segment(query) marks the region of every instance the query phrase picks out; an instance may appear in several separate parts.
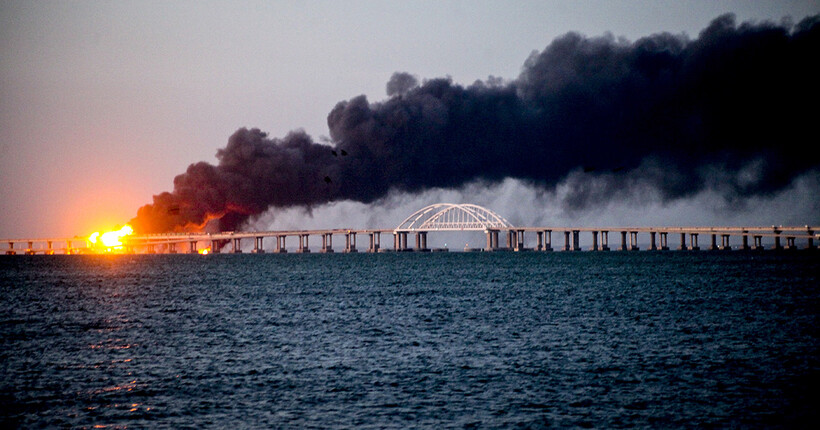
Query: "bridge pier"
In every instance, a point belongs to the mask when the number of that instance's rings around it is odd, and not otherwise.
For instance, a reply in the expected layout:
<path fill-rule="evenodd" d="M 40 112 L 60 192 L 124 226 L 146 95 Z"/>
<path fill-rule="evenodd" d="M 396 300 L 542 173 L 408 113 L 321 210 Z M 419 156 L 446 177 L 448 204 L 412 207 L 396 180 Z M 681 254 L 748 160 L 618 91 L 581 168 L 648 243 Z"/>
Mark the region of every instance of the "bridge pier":
<path fill-rule="evenodd" d="M 491 230 L 489 229 L 484 231 L 487 237 L 487 242 L 485 250 L 489 252 L 490 251 L 498 251 L 499 230 Z"/>
<path fill-rule="evenodd" d="M 698 233 L 690 233 L 690 247 L 689 249 L 693 251 L 697 251 L 700 249 L 698 245 Z"/>
<path fill-rule="evenodd" d="M 661 232 L 660 235 L 660 239 L 661 245 L 660 243 L 661 248 L 659 248 L 663 251 L 669 250 L 668 243 L 668 232 Z"/>
<path fill-rule="evenodd" d="M 517 252 L 523 251 L 525 250 L 524 243 L 524 230 L 520 229 L 514 232 L 514 248 L 513 250 Z"/>
<path fill-rule="evenodd" d="M 380 232 L 374 232 L 368 233 L 369 239 L 369 243 L 368 252 L 373 253 L 379 252 L 380 244 Z"/>
<path fill-rule="evenodd" d="M 785 249 L 788 250 L 795 250 L 797 249 L 795 245 L 795 238 L 792 236 L 787 236 L 786 238 L 787 244 Z"/>
<path fill-rule="evenodd" d="M 730 244 L 730 235 L 728 234 L 722 234 L 721 237 L 721 245 L 720 249 L 726 251 L 728 251 L 732 249 L 731 245 Z"/>
<path fill-rule="evenodd" d="M 171 254 L 176 254 L 177 252 L 176 247 L 176 243 L 171 242 L 169 243 L 168 244 L 168 253 Z"/>
<path fill-rule="evenodd" d="M 753 236 L 754 244 L 754 250 L 763 250 L 764 248 L 762 244 L 762 236 L 760 235 L 755 235 Z"/>
<path fill-rule="evenodd" d="M 807 249 L 815 249 L 814 243 L 813 239 L 814 231 L 810 230 L 807 230 L 808 235 L 810 236 L 807 240 Z"/>
<path fill-rule="evenodd" d="M 781 243 L 781 237 L 780 235 L 781 231 L 775 228 L 774 233 L 776 234 L 775 238 L 775 242 L 774 249 L 777 250 L 781 250 L 783 249 Z"/>
<path fill-rule="evenodd" d="M 298 236 L 299 244 L 298 248 L 296 252 L 299 253 L 310 253 L 309 244 L 309 239 L 308 241 L 309 235 L 307 234 L 299 234 Z"/>
<path fill-rule="evenodd" d="M 656 232 L 650 232 L 650 246 L 649 250 L 653 250 L 651 251 L 657 250 L 656 241 Z"/>
<path fill-rule="evenodd" d="M 621 238 L 621 242 L 620 249 L 621 251 L 625 251 L 628 249 L 627 246 L 627 238 L 626 240 L 627 235 L 627 231 L 622 231 L 620 232 Z"/>
<path fill-rule="evenodd" d="M 278 235 L 274 237 L 276 238 L 276 244 L 275 248 L 273 252 L 278 254 L 283 253 L 287 253 L 286 244 L 286 235 Z"/>
<path fill-rule="evenodd" d="M 428 252 L 429 250 L 427 247 L 427 232 L 423 231 L 419 231 L 415 233 L 415 246 L 414 250 L 418 252 Z"/>
<path fill-rule="evenodd" d="M 238 254 L 238 253 L 242 253 L 241 244 L 241 239 L 239 238 L 233 238 L 233 247 L 232 252 Z"/>
<path fill-rule="evenodd" d="M 572 250 L 575 251 L 580 251 L 582 250 L 580 246 L 580 231 L 578 230 L 573 230 L 572 233 Z"/>
<path fill-rule="evenodd" d="M 638 233 L 637 231 L 631 231 L 630 234 L 630 250 L 633 251 L 639 251 L 640 249 L 638 246 L 638 241 L 637 237 Z"/>
<path fill-rule="evenodd" d="M 747 251 L 751 249 L 749 244 L 748 237 L 749 239 L 748 232 L 749 231 L 743 231 L 742 234 L 742 239 L 741 250 Z"/>
<path fill-rule="evenodd" d="M 263 245 L 263 237 L 259 236 L 255 238 L 254 247 L 251 252 L 255 254 L 260 254 L 265 253 Z"/>
<path fill-rule="evenodd" d="M 348 231 L 345 235 L 346 242 L 345 247 L 345 253 L 357 253 L 358 251 L 356 248 L 356 232 Z"/>
<path fill-rule="evenodd" d="M 570 251 L 571 247 L 570 244 L 570 232 L 571 231 L 567 230 L 563 232 L 564 234 L 564 245 L 563 250 L 566 251 Z"/>
<path fill-rule="evenodd" d="M 592 247 L 589 249 L 592 251 L 598 251 L 598 232 L 596 231 L 592 231 Z"/>
<path fill-rule="evenodd" d="M 608 251 L 611 249 L 608 245 L 608 231 L 601 231 L 601 251 Z"/>
<path fill-rule="evenodd" d="M 197 246 L 197 241 L 190 241 L 189 244 L 189 253 L 192 254 L 196 254 L 198 253 Z"/>
<path fill-rule="evenodd" d="M 332 233 L 322 233 L 321 235 L 322 241 L 322 245 L 320 251 L 320 253 L 333 253 L 334 251 L 332 247 Z"/>
<path fill-rule="evenodd" d="M 212 240 L 211 243 L 211 248 L 210 253 L 213 254 L 219 254 L 220 252 L 220 244 L 218 240 Z"/>

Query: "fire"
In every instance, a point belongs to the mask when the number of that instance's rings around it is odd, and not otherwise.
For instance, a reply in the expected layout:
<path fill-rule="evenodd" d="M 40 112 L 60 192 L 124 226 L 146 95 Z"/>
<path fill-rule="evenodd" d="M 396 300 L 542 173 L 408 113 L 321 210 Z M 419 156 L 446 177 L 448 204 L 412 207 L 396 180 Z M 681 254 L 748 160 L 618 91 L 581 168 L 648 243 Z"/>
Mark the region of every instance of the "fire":
<path fill-rule="evenodd" d="M 210 254 L 211 250 L 211 248 L 209 247 L 202 249 L 197 252 L 202 255 L 206 255 Z"/>
<path fill-rule="evenodd" d="M 90 235 L 88 240 L 92 245 L 92 247 L 97 249 L 104 248 L 105 251 L 110 251 L 114 249 L 118 250 L 122 249 L 123 244 L 121 240 L 124 237 L 133 234 L 133 230 L 130 225 L 126 225 L 118 230 L 103 232 L 105 233 L 95 232 Z"/>

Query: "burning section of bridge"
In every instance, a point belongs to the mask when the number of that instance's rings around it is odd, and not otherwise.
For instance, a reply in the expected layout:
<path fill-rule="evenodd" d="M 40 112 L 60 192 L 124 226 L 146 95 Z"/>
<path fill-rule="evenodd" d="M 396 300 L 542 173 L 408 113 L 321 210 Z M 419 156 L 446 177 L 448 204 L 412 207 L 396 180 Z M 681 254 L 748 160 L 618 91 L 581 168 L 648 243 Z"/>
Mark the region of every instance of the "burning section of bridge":
<path fill-rule="evenodd" d="M 91 246 L 90 247 L 94 252 L 101 253 L 107 253 L 123 251 L 124 247 L 123 238 L 133 234 L 133 230 L 130 225 L 126 225 L 117 230 L 102 232 L 94 232 L 89 236 L 88 240 Z"/>

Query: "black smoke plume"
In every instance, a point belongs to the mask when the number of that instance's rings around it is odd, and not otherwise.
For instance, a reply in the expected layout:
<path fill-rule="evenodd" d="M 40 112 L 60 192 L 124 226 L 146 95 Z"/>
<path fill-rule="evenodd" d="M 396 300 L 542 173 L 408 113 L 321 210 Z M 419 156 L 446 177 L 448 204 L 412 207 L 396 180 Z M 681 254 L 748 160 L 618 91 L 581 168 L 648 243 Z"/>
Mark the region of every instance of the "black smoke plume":
<path fill-rule="evenodd" d="M 344 199 L 369 203 L 393 192 L 413 193 L 436 187 L 452 188 L 479 181 L 490 183 L 513 177 L 548 190 L 571 177 L 567 207 L 583 208 L 589 200 L 608 193 L 589 189 L 583 177 L 622 191 L 638 184 L 652 187 L 666 201 L 689 196 L 707 189 L 722 193 L 728 200 L 768 195 L 785 188 L 798 176 L 820 166 L 820 152 L 816 132 L 820 84 L 817 58 L 820 53 L 820 16 L 806 18 L 797 24 L 737 23 L 732 15 L 717 17 L 694 41 L 683 35 L 658 34 L 630 42 L 607 35 L 592 38 L 569 32 L 527 59 L 518 78 L 508 82 L 494 77 L 464 87 L 444 78 L 420 81 L 408 73 L 396 73 L 387 84 L 388 99 L 374 103 L 361 96 L 337 104 L 328 115 L 331 145 L 315 142 L 301 130 L 273 139 L 258 129 L 239 129 L 230 138 L 226 147 L 217 151 L 218 164 L 196 163 L 174 179 L 174 190 L 154 196 L 153 203 L 141 207 L 131 225 L 142 233 L 201 229 L 210 220 L 218 219 L 221 230 L 231 230 L 271 208 L 310 207 Z"/>

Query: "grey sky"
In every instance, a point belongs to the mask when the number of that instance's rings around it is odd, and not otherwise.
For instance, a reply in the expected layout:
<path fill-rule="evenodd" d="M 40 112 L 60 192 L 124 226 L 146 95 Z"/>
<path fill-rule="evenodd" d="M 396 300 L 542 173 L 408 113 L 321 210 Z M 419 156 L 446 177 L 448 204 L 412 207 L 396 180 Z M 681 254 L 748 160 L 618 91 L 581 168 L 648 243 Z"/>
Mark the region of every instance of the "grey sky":
<path fill-rule="evenodd" d="M 661 31 L 694 36 L 718 15 L 732 11 L 739 21 L 797 19 L 820 12 L 817 1 L 436 1 L 176 1 L 100 2 L 0 1 L 0 233 L 0 237 L 74 236 L 126 222 L 154 194 L 172 189 L 174 177 L 195 161 L 213 162 L 215 152 L 239 126 L 258 127 L 277 137 L 300 127 L 317 139 L 327 133 L 326 116 L 337 102 L 365 93 L 372 102 L 385 97 L 385 83 L 394 71 L 407 71 L 423 79 L 450 75 L 458 83 L 467 84 L 490 75 L 514 79 L 528 55 L 570 30 L 592 36 L 608 32 L 631 40 Z M 365 208 L 326 209 L 327 216 L 358 218 L 349 224 L 366 223 Z M 747 221 L 715 212 L 709 221 Z M 521 215 L 522 221 L 541 220 L 547 208 L 538 208 L 541 215 Z M 506 190 L 525 199 L 534 199 L 534 192 Z M 585 222 L 621 221 L 592 215 Z M 797 211 L 812 210 L 797 203 L 790 206 Z M 785 213 L 783 223 L 800 216 Z M 435 203 L 422 196 L 418 204 Z M 384 219 L 391 222 L 398 214 L 389 214 Z"/>

